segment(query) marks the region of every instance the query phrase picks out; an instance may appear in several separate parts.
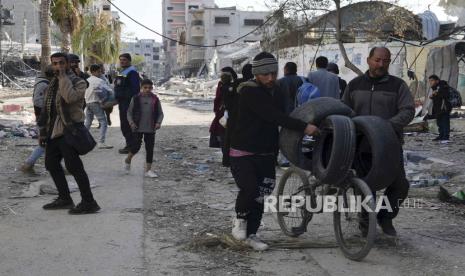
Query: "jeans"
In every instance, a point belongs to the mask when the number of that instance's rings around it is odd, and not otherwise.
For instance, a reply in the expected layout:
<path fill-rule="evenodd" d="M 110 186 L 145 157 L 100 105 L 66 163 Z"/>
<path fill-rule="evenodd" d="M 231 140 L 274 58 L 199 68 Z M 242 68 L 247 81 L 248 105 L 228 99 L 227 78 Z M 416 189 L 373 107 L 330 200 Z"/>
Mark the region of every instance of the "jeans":
<path fill-rule="evenodd" d="M 51 176 L 58 191 L 59 198 L 64 199 L 70 199 L 70 193 L 67 181 L 60 161 L 64 158 L 64 162 L 67 169 L 73 176 L 79 188 L 83 202 L 93 202 L 94 198 L 90 186 L 89 179 L 79 155 L 74 149 L 67 144 L 63 136 L 48 140 L 46 145 L 45 166 L 50 173 Z"/>
<path fill-rule="evenodd" d="M 44 153 L 45 152 L 45 148 L 40 146 L 36 146 L 30 156 L 29 156 L 25 162 L 27 164 L 33 166 L 37 161 Z"/>
<path fill-rule="evenodd" d="M 85 120 L 85 126 L 88 130 L 89 129 L 91 125 L 95 115 L 97 119 L 100 124 L 100 138 L 99 142 L 104 144 L 105 140 L 105 137 L 107 129 L 107 121 L 106 116 L 104 111 L 98 102 L 91 102 L 93 103 L 88 103 L 85 110 L 86 119 Z"/>
<path fill-rule="evenodd" d="M 133 133 L 131 128 L 127 119 L 127 113 L 129 106 L 130 103 L 128 102 L 121 101 L 119 104 L 119 112 L 120 120 L 121 130 L 126 142 L 126 146 L 127 148 L 131 147 L 132 144 L 134 140 Z"/>
<path fill-rule="evenodd" d="M 151 164 L 153 161 L 153 156 L 155 137 L 155 133 L 145 133 L 135 132 L 134 134 L 133 132 L 134 141 L 130 147 L 130 152 L 133 154 L 137 154 L 141 147 L 142 143 L 142 138 L 144 141 L 146 153 L 146 163 Z"/>
<path fill-rule="evenodd" d="M 239 192 L 237 196 L 235 210 L 238 218 L 247 220 L 247 236 L 256 233 L 260 225 L 264 210 L 264 197 L 271 194 L 275 185 L 275 155 L 250 155 L 252 156 L 234 157 L 230 157 L 231 171 L 236 183 L 239 188 Z"/>
<path fill-rule="evenodd" d="M 442 114 L 438 114 L 436 118 L 436 122 L 438 127 L 439 133 L 439 139 L 442 140 L 449 140 L 450 132 L 450 113 L 440 113 Z"/>

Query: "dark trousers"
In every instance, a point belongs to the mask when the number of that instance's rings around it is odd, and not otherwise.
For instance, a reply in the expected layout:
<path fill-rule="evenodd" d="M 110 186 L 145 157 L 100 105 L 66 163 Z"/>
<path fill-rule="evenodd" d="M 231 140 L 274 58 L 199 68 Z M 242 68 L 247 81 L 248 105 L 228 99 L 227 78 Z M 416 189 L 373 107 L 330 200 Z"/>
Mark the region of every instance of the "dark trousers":
<path fill-rule="evenodd" d="M 127 112 L 129 107 L 129 103 L 127 102 L 121 101 L 119 104 L 119 108 L 120 124 L 122 133 L 125 139 L 126 145 L 126 147 L 130 147 L 134 140 L 133 135 L 133 133 L 128 121 L 127 116 Z"/>
<path fill-rule="evenodd" d="M 45 168 L 49 171 L 58 191 L 59 198 L 66 199 L 70 199 L 70 193 L 67 181 L 61 164 L 61 160 L 64 159 L 65 165 L 67 169 L 73 176 L 79 188 L 83 202 L 91 202 L 94 200 L 90 186 L 89 179 L 79 155 L 73 148 L 68 145 L 63 137 L 58 137 L 60 138 L 51 139 L 47 141 L 45 152 Z"/>
<path fill-rule="evenodd" d="M 236 183 L 239 188 L 239 192 L 237 196 L 235 210 L 238 218 L 247 220 L 247 236 L 256 233 L 260 225 L 264 209 L 264 197 L 270 195 L 274 189 L 276 176 L 275 171 L 275 159 L 274 155 L 251 155 L 253 156 L 235 157 L 230 157 L 231 171 Z"/>
<path fill-rule="evenodd" d="M 442 114 L 438 114 L 436 118 L 436 122 L 438 127 L 439 133 L 439 139 L 442 140 L 449 140 L 450 132 L 450 114 L 448 113 L 440 113 Z"/>
<path fill-rule="evenodd" d="M 394 219 L 397 215 L 399 211 L 399 206 L 401 205 L 408 195 L 409 187 L 410 185 L 406 177 L 404 165 L 403 150 L 401 150 L 401 168 L 398 176 L 394 182 L 389 186 L 385 190 L 384 194 L 387 198 L 391 206 L 393 212 L 389 212 L 385 209 L 380 210 L 377 216 L 378 219 Z M 376 192 L 373 192 L 374 196 L 376 195 Z"/>
<path fill-rule="evenodd" d="M 133 134 L 134 140 L 133 144 L 131 144 L 130 148 L 130 152 L 133 154 L 137 154 L 139 151 L 141 147 L 142 143 L 142 138 L 144 141 L 146 153 L 146 163 L 152 163 L 153 161 L 153 155 L 155 139 L 155 133 L 142 133 L 136 132 L 134 133 Z"/>
<path fill-rule="evenodd" d="M 112 122 L 111 121 L 110 114 L 112 113 L 113 109 L 113 107 L 111 107 L 104 109 L 104 110 L 106 117 L 108 126 L 111 126 Z"/>

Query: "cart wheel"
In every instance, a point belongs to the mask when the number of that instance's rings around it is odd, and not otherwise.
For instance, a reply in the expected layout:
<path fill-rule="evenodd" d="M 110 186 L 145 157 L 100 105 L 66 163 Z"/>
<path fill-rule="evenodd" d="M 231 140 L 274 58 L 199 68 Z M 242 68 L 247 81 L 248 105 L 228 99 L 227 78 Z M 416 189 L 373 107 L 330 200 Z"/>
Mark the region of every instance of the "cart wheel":
<path fill-rule="evenodd" d="M 295 167 L 288 168 L 281 178 L 278 185 L 278 202 L 280 202 L 280 196 L 302 196 L 308 199 L 306 196 L 310 196 L 314 201 L 314 193 L 307 176 L 304 171 Z M 294 212 L 287 212 L 282 210 L 278 210 L 277 217 L 280 227 L 284 234 L 291 237 L 296 237 L 307 231 L 307 224 L 311 221 L 313 214 L 306 210 L 307 201 L 302 207 L 296 208 Z M 290 204 L 291 200 L 287 199 L 283 202 Z"/>
<path fill-rule="evenodd" d="M 362 180 L 355 177 L 351 177 L 344 186 L 339 189 L 337 203 L 338 210 L 334 211 L 334 228 L 337 241 L 344 255 L 351 260 L 359 261 L 366 257 L 374 243 L 376 232 L 376 223 L 375 200 L 371 191 L 367 184 Z M 356 196 L 361 196 L 361 200 L 370 195 L 370 199 L 366 204 L 372 211 L 358 210 L 356 202 Z M 343 210 L 340 208 L 348 209 L 350 210 Z"/>

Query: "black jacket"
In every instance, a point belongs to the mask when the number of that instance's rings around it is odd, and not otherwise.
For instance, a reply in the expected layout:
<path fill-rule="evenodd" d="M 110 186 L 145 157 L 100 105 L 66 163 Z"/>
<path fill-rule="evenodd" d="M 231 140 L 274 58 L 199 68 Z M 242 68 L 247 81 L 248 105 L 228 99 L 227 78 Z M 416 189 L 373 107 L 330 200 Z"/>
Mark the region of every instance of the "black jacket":
<path fill-rule="evenodd" d="M 296 96 L 298 88 L 303 84 L 302 77 L 298 76 L 295 74 L 289 74 L 278 80 L 278 83 L 280 87 L 280 91 L 282 92 L 285 97 L 286 114 L 288 114 L 292 112 L 295 108 L 296 104 Z"/>
<path fill-rule="evenodd" d="M 240 85 L 238 89 L 239 95 L 238 106 L 236 107 L 234 128 L 231 132 L 231 148 L 259 154 L 270 153 L 275 154 L 278 149 L 278 141 L 279 137 L 278 126 L 279 126 L 303 132 L 307 124 L 299 120 L 288 117 L 284 112 L 285 108 L 282 93 L 260 86 L 254 81 L 248 81 Z"/>
<path fill-rule="evenodd" d="M 441 80 L 436 86 L 432 87 L 432 91 L 437 93 L 431 97 L 433 104 L 432 115 L 435 116 L 446 113 L 450 113 L 452 109 L 451 105 L 448 99 L 449 97 L 449 86 L 447 82 L 443 80 Z"/>

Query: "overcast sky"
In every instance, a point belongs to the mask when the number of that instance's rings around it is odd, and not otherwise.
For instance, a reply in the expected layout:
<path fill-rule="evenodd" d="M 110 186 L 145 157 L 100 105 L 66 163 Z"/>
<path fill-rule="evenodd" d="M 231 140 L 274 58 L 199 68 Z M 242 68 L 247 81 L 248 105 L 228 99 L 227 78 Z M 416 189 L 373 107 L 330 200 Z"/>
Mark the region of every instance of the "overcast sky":
<path fill-rule="evenodd" d="M 161 33 L 162 32 L 161 7 L 161 0 L 113 0 L 113 3 L 128 14 L 145 25 Z M 416 13 L 420 13 L 424 11 L 431 5 L 431 10 L 436 13 L 439 19 L 444 21 L 449 19 L 454 20 L 454 18 L 448 18 L 443 9 L 438 7 L 439 0 L 400 0 L 398 4 Z M 126 25 L 122 28 L 124 33 L 130 33 L 140 39 L 144 38 L 148 39 L 149 38 L 161 41 L 161 37 L 141 27 L 123 15 L 121 15 L 121 21 Z M 221 7 L 230 6 L 234 6 L 235 5 L 242 9 L 262 10 L 266 10 L 266 6 L 263 4 L 263 0 L 215 0 L 216 4 Z"/>

